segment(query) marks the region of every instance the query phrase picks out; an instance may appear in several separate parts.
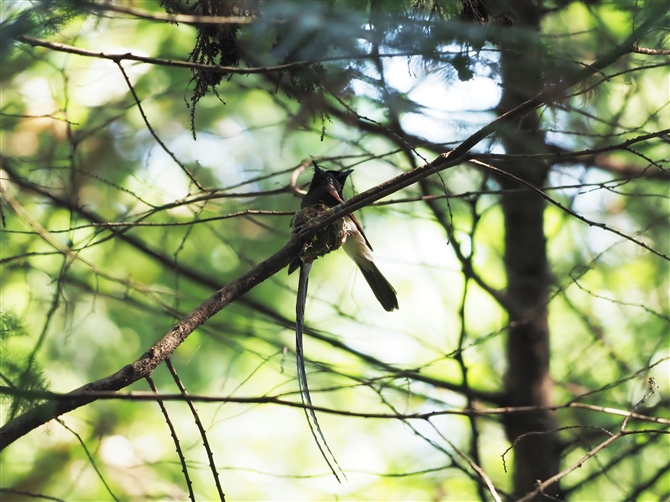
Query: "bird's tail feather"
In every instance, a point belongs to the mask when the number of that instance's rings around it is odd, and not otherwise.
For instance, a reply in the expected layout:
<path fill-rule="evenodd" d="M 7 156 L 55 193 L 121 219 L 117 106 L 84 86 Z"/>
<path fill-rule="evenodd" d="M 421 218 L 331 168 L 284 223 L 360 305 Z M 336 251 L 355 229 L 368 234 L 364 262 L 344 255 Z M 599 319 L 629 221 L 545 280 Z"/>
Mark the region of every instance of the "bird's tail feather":
<path fill-rule="evenodd" d="M 392 311 L 399 308 L 395 289 L 382 274 L 375 264 L 372 255 L 372 250 L 364 236 L 356 226 L 353 221 L 349 221 L 348 231 L 348 235 L 343 247 L 348 256 L 354 261 L 362 273 L 377 299 L 386 311 Z"/>
<path fill-rule="evenodd" d="M 356 263 L 377 299 L 386 311 L 390 312 L 399 308 L 396 291 L 372 261 L 363 259 L 357 259 Z"/>
<path fill-rule="evenodd" d="M 302 403 L 306 406 L 304 410 L 311 432 L 323 458 L 338 481 L 342 483 L 326 452 L 327 451 L 340 473 L 347 478 L 331 450 L 323 434 L 314 411 L 309 391 L 306 374 L 303 347 L 303 338 L 304 316 L 309 273 L 313 263 L 305 263 L 300 266 L 300 274 L 296 307 L 296 360 L 300 392 Z"/>

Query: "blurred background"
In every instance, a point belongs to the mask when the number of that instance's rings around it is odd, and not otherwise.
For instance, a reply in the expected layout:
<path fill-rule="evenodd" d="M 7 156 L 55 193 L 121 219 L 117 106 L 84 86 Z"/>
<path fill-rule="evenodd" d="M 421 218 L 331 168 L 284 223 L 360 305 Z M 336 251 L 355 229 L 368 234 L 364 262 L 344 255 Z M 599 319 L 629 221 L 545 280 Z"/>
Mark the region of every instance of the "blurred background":
<path fill-rule="evenodd" d="M 0 171 L 3 194 L 0 258 L 2 317 L 2 424 L 12 424 L 45 399 L 34 391 L 67 392 L 107 376 L 136 360 L 180 319 L 216 291 L 275 253 L 288 241 L 291 217 L 301 204 L 291 179 L 304 191 L 311 178 L 311 159 L 328 169 L 354 169 L 344 196 L 353 196 L 446 153 L 499 116 L 548 89 L 578 83 L 496 128 L 472 149 L 471 160 L 431 176 L 358 211 L 380 269 L 397 290 L 400 309 L 390 314 L 381 309 L 355 265 L 340 250 L 314 262 L 306 313 L 305 353 L 313 404 L 341 413 L 318 412 L 320 426 L 347 479 L 339 484 L 320 455 L 301 408 L 255 402 L 271 396 L 299 403 L 293 330 L 297 276 L 281 271 L 211 318 L 176 349 L 170 360 L 188 393 L 221 399 L 194 403 L 215 463 L 209 458 L 187 402 L 165 402 L 186 469 L 182 465 L 163 412 L 156 402 L 100 399 L 27 432 L 1 452 L 1 499 L 114 500 L 214 500 L 222 493 L 234 500 L 511 500 L 535 489 L 535 484 L 570 467 L 621 428 L 622 420 L 647 393 L 622 437 L 546 490 L 547 497 L 575 500 L 670 500 L 668 206 L 669 110 L 667 2 L 417 0 L 413 1 L 251 1 L 75 2 L 42 0 L 2 2 Z M 180 393 L 168 368 L 161 364 L 151 376 L 159 393 Z M 605 54 L 612 60 L 587 78 L 579 75 Z M 639 26 L 646 26 L 637 44 L 621 46 Z M 146 379 L 121 391 L 152 391 Z M 533 414 L 504 408 L 534 406 Z"/>

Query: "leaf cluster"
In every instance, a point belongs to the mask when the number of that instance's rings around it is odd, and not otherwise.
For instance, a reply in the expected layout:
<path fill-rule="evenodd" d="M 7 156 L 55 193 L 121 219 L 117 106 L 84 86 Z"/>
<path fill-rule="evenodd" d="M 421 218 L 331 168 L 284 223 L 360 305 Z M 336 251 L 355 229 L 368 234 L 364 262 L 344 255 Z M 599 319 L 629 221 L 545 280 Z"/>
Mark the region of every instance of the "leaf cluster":
<path fill-rule="evenodd" d="M 8 405 L 9 410 L 4 419 L 7 421 L 39 404 L 42 401 L 26 395 L 33 391 L 48 391 L 48 383 L 39 364 L 34 361 L 34 355 L 26 349 L 26 344 L 22 343 L 24 339 L 29 338 L 29 333 L 22 321 L 15 313 L 9 311 L 0 313 L 0 343 L 3 347 L 2 362 L 0 369 L 0 378 L 3 384 L 17 391 L 10 396 L 2 395 L 0 399 Z"/>

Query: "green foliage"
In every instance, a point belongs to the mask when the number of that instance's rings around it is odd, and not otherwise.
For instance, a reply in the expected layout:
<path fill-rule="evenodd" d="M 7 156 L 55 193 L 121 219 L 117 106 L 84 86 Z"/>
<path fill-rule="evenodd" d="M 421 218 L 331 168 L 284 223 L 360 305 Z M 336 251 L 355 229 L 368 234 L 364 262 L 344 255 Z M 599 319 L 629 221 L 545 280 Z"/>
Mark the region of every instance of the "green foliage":
<path fill-rule="evenodd" d="M 3 191 L 5 225 L 1 236 L 2 385 L 23 391 L 68 391 L 110 375 L 137 359 L 191 309 L 281 248 L 290 238 L 290 220 L 300 204 L 290 177 L 311 156 L 329 169 L 354 168 L 347 198 L 403 173 L 449 150 L 500 113 L 500 92 L 512 86 L 501 71 L 501 44 L 513 45 L 514 55 L 532 54 L 537 67 L 523 69 L 552 87 L 620 42 L 647 13 L 633 2 L 617 4 L 554 2 L 542 16 L 541 31 L 517 30 L 506 12 L 487 11 L 483 25 L 455 1 L 253 2 L 240 11 L 233 2 L 162 2 L 170 13 L 249 17 L 253 22 L 214 27 L 138 19 L 79 2 L 35 2 L 3 24 L 3 39 L 27 34 L 94 51 L 245 68 L 307 62 L 276 73 L 235 74 L 121 60 L 157 142 L 115 63 L 13 42 L 14 51 L 3 62 L 0 137 Z M 667 134 L 653 135 L 667 128 L 667 62 L 632 52 L 537 113 L 549 176 L 541 190 L 565 209 L 547 203 L 543 221 L 551 274 L 548 323 L 551 335 L 551 369 L 557 405 L 575 402 L 629 411 L 648 390 L 646 379 L 652 375 L 661 386 L 636 412 L 667 419 L 669 291 L 667 261 L 625 238 L 579 220 L 575 214 L 621 232 L 668 256 Z M 467 407 L 468 394 L 459 387 L 467 379 L 475 408 L 501 407 L 509 316 L 490 291 L 505 294 L 505 215 L 501 207 L 502 181 L 482 167 L 466 162 L 357 211 L 381 268 L 399 292 L 400 310 L 391 316 L 380 310 L 354 266 L 338 251 L 317 260 L 310 280 L 305 351 L 315 404 L 341 411 L 382 414 L 456 411 Z M 501 414 L 478 417 L 436 415 L 429 420 L 358 418 L 322 413 L 318 419 L 350 481 L 340 486 L 326 474 L 300 409 L 272 404 L 196 402 L 226 492 L 238 499 L 476 499 L 483 484 L 452 446 L 478 460 L 501 494 L 512 491 L 512 473 L 504 470 L 499 456 L 509 447 Z M 62 417 L 27 435 L 1 452 L 3 486 L 74 500 L 109 499 L 106 482 L 118 499 L 188 498 L 184 476 L 163 414 L 155 402 L 99 400 Z M 281 271 L 214 316 L 187 338 L 170 358 L 191 395 L 279 399 L 297 401 L 294 363 L 295 278 Z M 663 498 L 667 476 L 668 434 L 640 433 L 615 442 L 563 480 L 567 496 L 576 500 Z M 621 415 L 567 406 L 555 412 L 562 434 L 561 468 L 569 467 L 599 443 L 621 426 Z M 199 501 L 216 498 L 201 439 L 185 402 L 166 402 Z M 2 395 L 5 421 L 21 414 L 40 401 L 19 395 Z M 151 375 L 160 393 L 179 392 L 163 364 Z M 502 155 L 500 134 L 483 140 L 472 152 Z M 658 29 L 639 44 L 664 48 L 668 34 Z M 163 15 L 158 5 L 138 2 L 130 7 Z M 489 155 L 482 161 L 499 167 L 510 159 Z M 616 145 L 645 134 L 652 139 L 624 147 Z M 667 426 L 630 420 L 631 429 Z M 310 170 L 297 177 L 297 188 L 306 189 Z M 141 380 L 123 391 L 150 391 Z M 505 134 L 518 135 L 517 125 L 506 124 Z M 603 148 L 597 156 L 571 152 Z"/>
<path fill-rule="evenodd" d="M 30 393 L 48 390 L 48 383 L 39 364 L 34 361 L 35 349 L 31 351 L 29 347 L 30 337 L 28 330 L 18 316 L 11 312 L 0 312 L 0 343 L 2 347 L 2 364 L 0 368 L 0 377 L 3 385 L 11 389 L 11 393 L 1 393 L 0 401 L 4 409 L 9 409 L 3 415 L 3 423 L 14 418 L 19 414 L 27 411 L 43 400 Z"/>
<path fill-rule="evenodd" d="M 4 21 L 2 26 L 3 52 L 5 48 L 4 44 L 15 40 L 19 35 L 42 36 L 49 36 L 57 33 L 62 30 L 65 25 L 74 20 L 90 13 L 87 3 L 74 0 L 37 0 L 30 2 L 24 2 L 27 6 L 13 17 Z"/>

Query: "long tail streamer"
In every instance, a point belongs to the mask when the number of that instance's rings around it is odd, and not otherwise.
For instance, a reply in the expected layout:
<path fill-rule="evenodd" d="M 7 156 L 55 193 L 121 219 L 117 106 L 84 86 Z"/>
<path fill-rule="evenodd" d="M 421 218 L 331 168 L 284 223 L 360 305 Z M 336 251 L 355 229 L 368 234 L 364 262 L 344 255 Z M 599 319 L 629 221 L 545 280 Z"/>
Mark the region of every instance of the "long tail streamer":
<path fill-rule="evenodd" d="M 296 361 L 300 391 L 302 402 L 305 405 L 304 410 L 310 430 L 319 449 L 322 455 L 333 474 L 340 483 L 342 483 L 333 465 L 333 462 L 344 478 L 347 478 L 330 448 L 323 434 L 314 411 L 309 391 L 305 367 L 305 362 L 303 348 L 303 337 L 304 317 L 306 301 L 308 281 L 308 277 L 312 267 L 312 262 L 301 264 L 296 307 Z"/>

